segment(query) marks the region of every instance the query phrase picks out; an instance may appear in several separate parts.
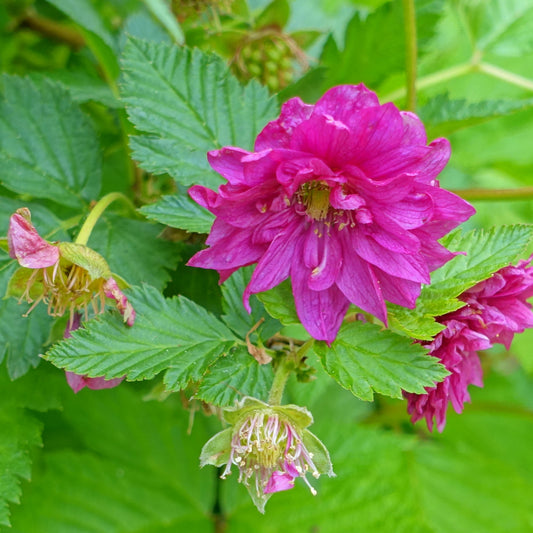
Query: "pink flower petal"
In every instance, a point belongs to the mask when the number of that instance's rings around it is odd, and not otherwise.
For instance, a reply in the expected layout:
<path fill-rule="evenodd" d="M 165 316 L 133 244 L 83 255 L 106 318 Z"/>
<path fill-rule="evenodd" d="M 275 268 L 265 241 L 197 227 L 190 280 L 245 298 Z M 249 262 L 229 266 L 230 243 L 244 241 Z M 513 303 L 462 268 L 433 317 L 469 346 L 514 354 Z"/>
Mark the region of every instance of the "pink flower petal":
<path fill-rule="evenodd" d="M 23 207 L 11 216 L 8 232 L 9 256 L 17 260 L 21 266 L 29 268 L 45 268 L 54 265 L 59 259 L 59 250 L 57 246 L 53 245 L 42 239 L 31 222 L 29 209 Z"/>
<path fill-rule="evenodd" d="M 114 300 L 119 311 L 123 315 L 124 321 L 128 326 L 132 326 L 134 324 L 136 315 L 135 311 L 125 295 L 120 289 L 113 278 L 109 278 L 104 284 L 104 290 L 105 296 Z"/>
<path fill-rule="evenodd" d="M 264 494 L 269 494 L 282 491 L 289 490 L 294 488 L 294 478 L 288 473 L 283 472 L 279 471 L 274 471 L 268 481 L 266 486 L 264 490 Z"/>

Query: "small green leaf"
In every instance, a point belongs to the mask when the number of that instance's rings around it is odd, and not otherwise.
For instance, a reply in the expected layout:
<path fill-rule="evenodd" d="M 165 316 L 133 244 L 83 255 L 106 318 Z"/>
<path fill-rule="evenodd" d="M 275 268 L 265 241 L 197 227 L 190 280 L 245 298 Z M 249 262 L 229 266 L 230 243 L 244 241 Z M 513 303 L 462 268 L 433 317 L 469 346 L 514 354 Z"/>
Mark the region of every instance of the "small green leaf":
<path fill-rule="evenodd" d="M 533 225 L 518 225 L 494 227 L 488 230 L 473 230 L 464 234 L 459 231 L 454 232 L 441 241 L 449 250 L 466 252 L 466 255 L 458 255 L 453 259 L 432 274 L 432 289 L 451 296 L 456 296 L 468 288 L 489 277 L 494 272 L 517 261 L 522 255 L 533 237 Z"/>
<path fill-rule="evenodd" d="M 244 346 L 226 356 L 219 359 L 206 371 L 194 397 L 222 407 L 233 405 L 235 401 L 245 396 L 251 396 L 266 401 L 273 379 L 272 365 L 260 365 L 248 352 Z"/>
<path fill-rule="evenodd" d="M 478 102 L 469 102 L 465 99 L 451 100 L 447 94 L 443 94 L 430 99 L 420 110 L 420 116 L 426 126 L 430 138 L 449 135 L 457 130 L 477 125 L 492 119 L 533 108 L 533 98 L 518 100 L 490 100 Z"/>
<path fill-rule="evenodd" d="M 142 134 L 132 137 L 131 142 L 134 158 L 138 160 L 144 169 L 158 174 L 168 173 L 182 185 L 201 184 L 215 189 L 223 180 L 207 163 L 206 152 L 228 144 L 252 150 L 256 134 L 277 112 L 276 100 L 268 96 L 267 89 L 254 82 L 242 87 L 235 78 L 231 76 L 225 63 L 218 57 L 201 52 L 160 43 L 151 43 L 136 39 L 129 39 L 124 50 L 123 64 L 124 72 L 123 96 L 131 120 Z"/>
<path fill-rule="evenodd" d="M 325 370 L 342 386 L 348 389 L 356 396 L 364 400 L 372 401 L 374 392 L 402 399 L 402 390 L 423 394 L 426 387 L 431 387 L 437 382 L 442 381 L 448 373 L 442 365 L 438 363 L 436 358 L 427 355 L 424 347 L 413 343 L 408 339 L 386 330 L 382 330 L 377 325 L 354 322 L 342 326 L 336 339 L 329 348 L 325 342 L 315 342 L 313 349 L 320 358 Z"/>
<path fill-rule="evenodd" d="M 0 162 L 2 166 L 2 184 L 16 192 L 42 198 L 47 198 L 64 205 L 76 208 L 83 207 L 99 193 L 101 182 L 101 158 L 96 134 L 89 120 L 72 101 L 69 93 L 62 86 L 46 81 L 38 84 L 27 79 L 4 75 L 4 99 L 0 103 Z"/>
<path fill-rule="evenodd" d="M 209 233 L 213 222 L 215 218 L 211 213 L 204 208 L 200 206 L 187 195 L 179 194 L 180 195 L 164 196 L 154 204 L 143 206 L 139 211 L 148 218 L 169 226 L 185 230 L 189 232 L 202 233 Z"/>
<path fill-rule="evenodd" d="M 171 369 L 171 377 L 166 381 L 171 389 L 178 390 L 184 388 L 190 380 L 198 381 L 214 362 L 233 348 L 238 340 L 225 325 L 201 307 L 183 297 L 165 300 L 156 289 L 147 286 L 130 290 L 127 294 L 137 314 L 135 323 L 131 328 L 125 326 L 116 312 L 87 322 L 84 327 L 74 332 L 72 338 L 56 344 L 44 357 L 60 367 L 81 374 L 92 376 L 120 377 L 124 375 L 131 380 L 149 379 L 163 370 Z"/>
<path fill-rule="evenodd" d="M 489 277 L 497 270 L 515 262 L 520 258 L 533 236 L 533 226 L 521 225 L 495 227 L 489 230 L 474 230 L 464 234 L 458 231 L 444 238 L 442 242 L 449 250 L 464 252 L 431 274 L 432 282 L 430 286 L 423 286 L 415 310 L 388 304 L 390 323 L 391 328 L 420 340 L 429 340 L 443 329 L 442 325 L 434 321 L 434 317 L 446 314 L 462 307 L 464 303 L 456 299 L 461 293 Z"/>
<path fill-rule="evenodd" d="M 295 308 L 291 285 L 289 281 L 284 281 L 279 285 L 270 290 L 257 295 L 260 301 L 264 304 L 265 308 L 270 315 L 279 320 L 283 325 L 301 324 Z"/>

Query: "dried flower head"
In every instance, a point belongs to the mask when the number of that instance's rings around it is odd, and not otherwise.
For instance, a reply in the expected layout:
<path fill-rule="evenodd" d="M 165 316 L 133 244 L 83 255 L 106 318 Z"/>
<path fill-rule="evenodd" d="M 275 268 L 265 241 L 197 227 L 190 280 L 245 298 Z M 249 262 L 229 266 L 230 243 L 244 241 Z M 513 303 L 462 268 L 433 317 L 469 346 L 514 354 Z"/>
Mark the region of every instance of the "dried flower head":
<path fill-rule="evenodd" d="M 42 300 L 47 304 L 49 314 L 53 316 L 61 316 L 69 311 L 71 324 L 77 311 L 82 311 L 87 319 L 89 306 L 91 306 L 95 314 L 103 312 L 107 298 L 113 299 L 127 324 L 131 326 L 135 319 L 135 311 L 122 292 L 111 272 L 107 263 L 101 255 L 84 245 L 69 242 L 51 243 L 43 239 L 32 224 L 30 211 L 26 208 L 21 208 L 11 217 L 8 233 L 9 255 L 18 261 L 21 266 L 14 274 L 9 283 L 7 295 L 15 296 L 32 304 L 28 313 Z"/>

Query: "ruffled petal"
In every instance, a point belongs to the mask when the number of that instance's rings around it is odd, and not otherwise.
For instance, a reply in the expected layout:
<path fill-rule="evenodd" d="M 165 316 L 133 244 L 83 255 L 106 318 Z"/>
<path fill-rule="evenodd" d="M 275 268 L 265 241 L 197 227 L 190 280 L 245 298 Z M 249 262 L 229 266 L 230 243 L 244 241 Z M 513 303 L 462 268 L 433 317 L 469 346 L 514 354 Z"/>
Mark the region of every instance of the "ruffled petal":
<path fill-rule="evenodd" d="M 300 98 L 296 97 L 290 99 L 282 105 L 281 112 L 279 118 L 268 123 L 258 136 L 255 143 L 255 150 L 259 151 L 271 148 L 289 148 L 292 134 L 297 126 L 311 115 L 314 106 L 305 104 Z"/>
<path fill-rule="evenodd" d="M 349 306 L 349 302 L 339 289 L 334 285 L 323 291 L 314 291 L 308 288 L 308 271 L 295 261 L 292 265 L 291 271 L 292 287 L 298 317 L 309 334 L 315 339 L 325 341 L 330 345 L 334 340 Z"/>

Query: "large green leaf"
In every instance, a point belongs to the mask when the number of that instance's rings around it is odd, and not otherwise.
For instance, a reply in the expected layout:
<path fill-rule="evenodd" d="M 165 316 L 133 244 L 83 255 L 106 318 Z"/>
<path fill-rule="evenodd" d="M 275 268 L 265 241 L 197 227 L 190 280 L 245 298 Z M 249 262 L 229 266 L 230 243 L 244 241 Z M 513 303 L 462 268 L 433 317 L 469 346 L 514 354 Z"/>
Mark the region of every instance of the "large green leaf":
<path fill-rule="evenodd" d="M 522 100 L 492 100 L 477 102 L 469 102 L 465 99 L 451 100 L 447 94 L 443 94 L 430 99 L 420 110 L 420 116 L 424 122 L 430 138 L 449 135 L 457 130 L 483 123 L 483 122 L 533 107 L 533 98 Z"/>
<path fill-rule="evenodd" d="M 268 97 L 267 90 L 254 81 L 243 88 L 228 72 L 228 68 L 220 58 L 194 50 L 134 39 L 130 39 L 125 46 L 123 61 L 124 74 L 123 95 L 131 120 L 143 134 L 132 137 L 131 144 L 134 158 L 138 160 L 143 168 L 154 173 L 168 173 L 185 186 L 197 183 L 216 188 L 223 179 L 211 169 L 207 161 L 206 152 L 227 145 L 238 146 L 247 149 L 252 149 L 255 137 L 259 131 L 277 112 L 276 100 Z"/>
<path fill-rule="evenodd" d="M 34 83 L 28 79 L 3 76 L 4 98 L 0 103 L 0 162 L 2 166 L 2 184 L 13 191 L 31 196 L 50 199 L 64 205 L 77 208 L 84 206 L 98 195 L 101 183 L 101 159 L 97 136 L 89 120 L 73 102 L 68 91 L 51 82 Z"/>
<path fill-rule="evenodd" d="M 413 343 L 408 339 L 385 330 L 376 325 L 358 322 L 352 322 L 342 326 L 335 340 L 329 348 L 325 342 L 316 342 L 312 348 L 320 358 L 325 370 L 342 386 L 348 389 L 356 396 L 364 400 L 372 401 L 374 392 L 402 399 L 402 390 L 423 394 L 425 393 L 425 387 L 430 387 L 443 379 L 448 373 L 443 366 L 439 364 L 435 358 L 427 355 L 423 347 Z"/>
<path fill-rule="evenodd" d="M 169 271 L 175 268 L 179 258 L 178 250 L 176 245 L 160 238 L 163 227 L 155 224 L 108 214 L 100 219 L 99 223 L 95 227 L 88 244 L 106 258 L 111 270 L 121 276 L 131 285 L 138 285 L 146 283 L 161 290 L 170 279 Z"/>
<path fill-rule="evenodd" d="M 191 232 L 204 233 L 209 233 L 215 216 L 192 200 L 189 196 L 182 194 L 169 196 L 164 196 L 155 203 L 143 207 L 139 210 L 148 218 L 170 226 Z"/>
<path fill-rule="evenodd" d="M 135 325 L 128 329 L 117 312 L 88 322 L 86 327 L 73 333 L 73 337 L 54 346 L 45 356 L 56 365 L 71 371 L 92 376 L 104 375 L 109 378 L 126 375 L 131 380 L 148 379 L 165 369 L 172 369 L 167 381 L 170 389 L 183 389 L 190 380 L 199 380 L 208 367 L 224 354 L 228 354 L 238 341 L 234 335 L 222 322 L 193 302 L 181 297 L 166 300 L 157 290 L 148 286 L 128 291 L 128 296 L 137 314 Z"/>
<path fill-rule="evenodd" d="M 39 459 L 43 467 L 34 473 L 32 482 L 24 487 L 23 505 L 13 509 L 12 532 L 53 533 L 91 532 L 112 533 L 141 531 L 160 533 L 185 529 L 206 533 L 213 530 L 209 515 L 214 501 L 214 478 L 209 471 L 200 471 L 197 460 L 202 445 L 209 437 L 203 420 L 198 416 L 191 435 L 187 435 L 188 415 L 173 398 L 164 402 L 143 402 L 133 388 L 124 385 L 117 389 L 105 391 L 82 391 L 76 397 L 70 390 L 65 392 L 62 414 L 48 421 L 54 424 L 54 431 L 44 435 L 44 452 Z"/>

